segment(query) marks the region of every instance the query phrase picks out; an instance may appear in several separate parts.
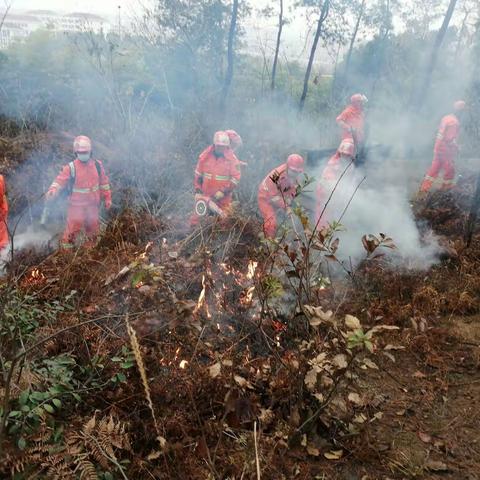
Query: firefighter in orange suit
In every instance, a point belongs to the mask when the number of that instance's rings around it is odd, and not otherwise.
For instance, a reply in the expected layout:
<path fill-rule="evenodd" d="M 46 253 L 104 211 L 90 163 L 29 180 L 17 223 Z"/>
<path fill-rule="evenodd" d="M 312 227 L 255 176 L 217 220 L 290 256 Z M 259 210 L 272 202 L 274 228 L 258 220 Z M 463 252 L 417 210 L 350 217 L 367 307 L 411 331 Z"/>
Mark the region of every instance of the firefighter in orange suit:
<path fill-rule="evenodd" d="M 107 210 L 111 209 L 111 192 L 108 178 L 105 172 L 102 162 L 93 158 L 91 140 L 85 136 L 77 136 L 74 141 L 75 160 L 64 167 L 51 185 L 46 195 L 47 201 L 56 197 L 62 189 L 70 188 L 66 227 L 63 236 L 61 245 L 64 250 L 73 248 L 78 237 L 84 231 L 87 240 L 85 246 L 90 247 L 94 246 L 97 240 L 99 232 L 99 219 L 100 207 L 102 199 Z"/>
<path fill-rule="evenodd" d="M 365 115 L 364 111 L 368 100 L 366 96 L 362 94 L 354 94 L 350 100 L 350 105 L 348 105 L 336 119 L 337 125 L 342 129 L 342 141 L 346 140 L 353 141 L 356 149 L 354 156 L 365 141 Z"/>
<path fill-rule="evenodd" d="M 460 121 L 466 106 L 465 101 L 456 101 L 453 107 L 455 112 L 442 118 L 438 132 L 434 148 L 434 156 L 433 161 L 421 185 L 420 191 L 424 193 L 428 192 L 439 175 L 443 169 L 443 180 L 442 189 L 447 190 L 453 187 L 455 183 L 455 161 L 458 154 L 459 148 L 457 141 L 460 131 Z"/>
<path fill-rule="evenodd" d="M 258 201 L 259 209 L 263 218 L 263 227 L 265 236 L 271 238 L 275 236 L 277 225 L 277 216 L 280 211 L 286 211 L 290 206 L 297 193 L 297 179 L 304 171 L 304 158 L 297 154 L 293 154 L 288 157 L 287 162 L 277 167 L 268 174 L 260 184 L 258 192 Z"/>
<path fill-rule="evenodd" d="M 9 243 L 9 237 L 7 225 L 8 215 L 8 204 L 6 196 L 6 190 L 5 183 L 3 175 L 0 175 L 0 251 L 8 247 Z"/>
<path fill-rule="evenodd" d="M 208 201 L 214 202 L 217 207 L 226 213 L 232 205 L 232 193 L 238 185 L 241 177 L 240 164 L 238 160 L 232 151 L 229 137 L 227 133 L 223 131 L 219 131 L 214 134 L 213 144 L 206 149 L 200 154 L 195 171 L 194 182 L 194 186 L 196 198 L 204 198 Z M 191 226 L 196 226 L 199 222 L 200 218 L 195 212 L 190 219 Z"/>

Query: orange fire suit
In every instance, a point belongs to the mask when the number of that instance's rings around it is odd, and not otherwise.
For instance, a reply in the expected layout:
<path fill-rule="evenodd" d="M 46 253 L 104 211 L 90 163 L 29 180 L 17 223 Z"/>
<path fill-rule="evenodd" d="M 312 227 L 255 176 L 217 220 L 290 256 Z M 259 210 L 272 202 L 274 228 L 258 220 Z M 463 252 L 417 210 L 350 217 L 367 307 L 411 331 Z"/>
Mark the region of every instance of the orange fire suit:
<path fill-rule="evenodd" d="M 6 191 L 4 177 L 0 174 L 0 250 L 1 250 L 7 247 L 9 243 L 9 238 L 7 225 L 8 213 L 8 204 L 6 196 Z"/>
<path fill-rule="evenodd" d="M 350 105 L 337 117 L 336 121 L 342 129 L 342 140 L 353 140 L 356 147 L 364 143 L 365 139 L 365 117 L 363 109 L 354 105 Z M 352 135 L 352 129 L 356 132 Z"/>
<path fill-rule="evenodd" d="M 226 150 L 225 154 L 221 156 L 216 156 L 214 152 L 214 146 L 210 146 L 200 154 L 197 165 L 195 170 L 194 183 L 195 192 L 211 198 L 223 211 L 229 210 L 232 202 L 232 194 L 234 190 L 238 185 L 241 179 L 240 162 L 236 157 L 231 149 Z M 190 222 L 192 226 L 197 225 L 200 219 L 200 217 L 194 213 L 191 217 Z M 223 198 L 214 198 L 219 191 L 223 194 Z"/>
<path fill-rule="evenodd" d="M 441 170 L 444 172 L 442 189 L 448 189 L 454 186 L 455 180 L 455 161 L 459 148 L 457 142 L 460 130 L 460 122 L 456 115 L 450 114 L 442 118 L 438 132 L 434 148 L 434 157 L 430 168 L 427 173 L 421 186 L 421 191 L 426 192 L 430 190 L 434 182 L 438 177 Z"/>
<path fill-rule="evenodd" d="M 258 190 L 258 201 L 259 209 L 263 218 L 263 227 L 265 236 L 271 238 L 275 236 L 277 225 L 277 215 L 280 210 L 286 210 L 290 205 L 296 195 L 297 182 L 288 177 L 286 172 L 288 164 L 284 163 L 270 172 L 261 183 Z M 279 177 L 275 183 L 272 178 Z"/>
<path fill-rule="evenodd" d="M 57 193 L 64 188 L 74 179 L 68 207 L 66 227 L 62 240 L 62 248 L 67 249 L 74 248 L 74 243 L 83 229 L 87 238 L 87 246 L 94 246 L 99 232 L 99 211 L 102 198 L 108 210 L 111 205 L 111 192 L 109 182 L 102 163 L 98 160 L 91 159 L 85 163 L 76 159 L 65 166 L 50 187 L 49 191 Z"/>

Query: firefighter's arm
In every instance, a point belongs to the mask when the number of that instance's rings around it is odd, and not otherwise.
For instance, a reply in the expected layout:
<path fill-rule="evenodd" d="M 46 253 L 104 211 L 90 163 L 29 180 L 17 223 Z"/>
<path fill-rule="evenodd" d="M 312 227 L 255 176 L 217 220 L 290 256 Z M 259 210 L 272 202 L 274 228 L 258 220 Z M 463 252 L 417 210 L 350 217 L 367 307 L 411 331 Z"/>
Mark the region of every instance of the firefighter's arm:
<path fill-rule="evenodd" d="M 65 165 L 58 176 L 55 179 L 50 186 L 46 194 L 46 198 L 49 199 L 56 197 L 61 190 L 66 187 L 70 179 L 70 169 L 69 165 Z"/>
<path fill-rule="evenodd" d="M 347 109 L 346 111 L 345 109 L 336 119 L 336 121 L 337 125 L 343 129 L 350 130 L 351 126 L 349 122 L 350 120 Z"/>
<path fill-rule="evenodd" d="M 194 188 L 196 193 L 202 193 L 203 175 L 203 162 L 201 158 L 198 159 L 197 165 L 195 169 L 194 180 Z"/>
<path fill-rule="evenodd" d="M 9 209 L 8 207 L 8 203 L 6 195 L 4 194 L 2 198 L 1 204 L 0 207 L 0 217 L 3 221 L 4 220 L 7 218 Z"/>
<path fill-rule="evenodd" d="M 100 172 L 99 185 L 100 191 L 106 208 L 108 211 L 111 207 L 112 203 L 111 189 L 109 179 L 105 172 L 103 164 L 99 160 L 100 168 Z"/>

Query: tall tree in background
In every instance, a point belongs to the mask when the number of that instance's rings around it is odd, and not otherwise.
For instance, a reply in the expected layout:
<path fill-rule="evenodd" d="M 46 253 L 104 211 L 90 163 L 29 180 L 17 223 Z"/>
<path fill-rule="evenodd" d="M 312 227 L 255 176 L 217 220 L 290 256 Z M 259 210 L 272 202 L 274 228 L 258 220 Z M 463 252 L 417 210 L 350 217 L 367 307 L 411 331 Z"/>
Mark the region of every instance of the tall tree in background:
<path fill-rule="evenodd" d="M 309 81 L 315 56 L 316 51 L 321 34 L 324 23 L 328 16 L 330 8 L 330 0 L 319 1 L 319 6 L 320 12 L 317 24 L 317 27 L 314 39 L 310 53 L 309 59 L 304 79 L 302 95 L 301 96 L 299 106 L 299 110 L 302 111 L 304 107 L 305 102 L 308 92 Z"/>
<path fill-rule="evenodd" d="M 436 66 L 439 52 L 443 42 L 452 17 L 458 0 L 450 0 L 447 10 L 444 17 L 442 25 L 436 36 L 432 51 L 419 87 L 416 94 L 413 98 L 415 107 L 418 111 L 423 106 L 428 89 L 431 83 L 432 75 Z"/>
<path fill-rule="evenodd" d="M 225 113 L 226 107 L 226 100 L 228 96 L 233 77 L 234 69 L 234 59 L 235 55 L 234 48 L 234 43 L 236 34 L 238 13 L 239 0 L 233 0 L 232 14 L 228 38 L 227 61 L 228 61 L 226 74 L 222 90 L 221 102 L 220 107 L 222 112 Z"/>
<path fill-rule="evenodd" d="M 273 64 L 271 78 L 271 90 L 273 91 L 275 88 L 276 73 L 281 42 L 281 37 L 284 24 L 284 4 L 283 0 L 279 0 L 279 11 L 278 30 L 276 44 Z"/>
<path fill-rule="evenodd" d="M 355 25 L 350 42 L 348 51 L 345 62 L 344 84 L 348 83 L 348 78 L 351 60 L 352 55 L 354 47 L 362 20 L 365 10 L 366 0 L 362 0 Z"/>

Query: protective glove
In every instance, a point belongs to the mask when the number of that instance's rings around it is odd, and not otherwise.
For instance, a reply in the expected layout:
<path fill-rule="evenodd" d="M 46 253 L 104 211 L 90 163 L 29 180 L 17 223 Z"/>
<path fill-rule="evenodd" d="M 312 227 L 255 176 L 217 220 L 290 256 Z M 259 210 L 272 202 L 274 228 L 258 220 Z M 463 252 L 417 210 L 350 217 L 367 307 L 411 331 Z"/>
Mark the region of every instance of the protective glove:
<path fill-rule="evenodd" d="M 105 208 L 108 212 L 111 208 L 112 204 L 112 200 L 109 198 L 107 199 L 105 199 Z"/>
<path fill-rule="evenodd" d="M 214 199 L 218 201 L 219 200 L 223 199 L 225 195 L 222 191 L 219 191 L 215 193 L 214 198 Z"/>
<path fill-rule="evenodd" d="M 45 198 L 47 202 L 52 200 L 56 197 L 58 192 L 57 191 L 56 189 L 50 189 L 46 192 L 45 197 Z"/>

